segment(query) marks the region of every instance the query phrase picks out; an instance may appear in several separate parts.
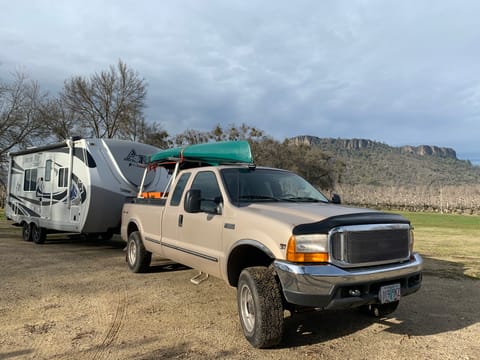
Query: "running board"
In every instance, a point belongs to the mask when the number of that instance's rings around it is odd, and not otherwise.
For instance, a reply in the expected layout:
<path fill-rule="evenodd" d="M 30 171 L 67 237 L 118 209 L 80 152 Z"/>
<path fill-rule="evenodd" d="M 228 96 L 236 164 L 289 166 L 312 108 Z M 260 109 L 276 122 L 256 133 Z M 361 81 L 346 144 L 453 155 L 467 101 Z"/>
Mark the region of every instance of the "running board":
<path fill-rule="evenodd" d="M 209 278 L 209 274 L 201 271 L 199 273 L 190 280 L 193 284 L 198 285 L 203 282 L 207 280 Z"/>

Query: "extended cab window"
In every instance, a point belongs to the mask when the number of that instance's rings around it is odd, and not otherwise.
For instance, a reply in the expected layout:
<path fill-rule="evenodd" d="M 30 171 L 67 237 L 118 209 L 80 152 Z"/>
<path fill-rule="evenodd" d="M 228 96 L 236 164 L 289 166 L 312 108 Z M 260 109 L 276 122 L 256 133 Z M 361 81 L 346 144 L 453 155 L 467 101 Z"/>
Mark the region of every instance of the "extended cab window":
<path fill-rule="evenodd" d="M 205 171 L 197 174 L 192 184 L 191 189 L 201 191 L 201 211 L 208 212 L 216 212 L 216 208 L 222 201 L 222 197 L 221 193 L 216 177 L 214 173 L 209 171 Z"/>
<path fill-rule="evenodd" d="M 189 173 L 183 173 L 178 181 L 176 186 L 173 192 L 170 203 L 171 206 L 178 206 L 180 202 L 181 198 L 187 182 L 191 174 Z"/>

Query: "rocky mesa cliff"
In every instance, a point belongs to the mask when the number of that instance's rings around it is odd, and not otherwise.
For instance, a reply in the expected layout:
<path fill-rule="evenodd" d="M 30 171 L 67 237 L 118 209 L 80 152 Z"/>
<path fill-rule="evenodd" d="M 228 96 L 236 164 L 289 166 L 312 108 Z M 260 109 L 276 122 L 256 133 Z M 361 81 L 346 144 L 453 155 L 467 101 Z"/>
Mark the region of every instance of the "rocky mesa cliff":
<path fill-rule="evenodd" d="M 372 149 L 389 149 L 396 150 L 404 154 L 411 154 L 421 156 L 430 156 L 444 158 L 457 159 L 456 151 L 451 148 L 428 145 L 411 146 L 409 145 L 398 147 L 392 147 L 383 143 L 365 139 L 357 139 L 323 138 L 307 135 L 292 137 L 290 140 L 297 145 L 301 144 L 318 146 L 321 148 L 333 148 L 353 150 Z"/>

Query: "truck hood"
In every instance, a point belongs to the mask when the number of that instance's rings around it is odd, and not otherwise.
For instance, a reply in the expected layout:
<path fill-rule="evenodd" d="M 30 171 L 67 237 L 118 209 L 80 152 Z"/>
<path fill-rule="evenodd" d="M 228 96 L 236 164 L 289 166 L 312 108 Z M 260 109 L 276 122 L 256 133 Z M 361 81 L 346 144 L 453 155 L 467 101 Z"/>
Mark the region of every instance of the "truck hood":
<path fill-rule="evenodd" d="M 244 209 L 251 213 L 276 220 L 294 227 L 301 224 L 317 222 L 333 216 L 364 213 L 378 213 L 378 211 L 362 208 L 357 208 L 331 204 L 323 203 L 255 203 L 247 206 Z"/>

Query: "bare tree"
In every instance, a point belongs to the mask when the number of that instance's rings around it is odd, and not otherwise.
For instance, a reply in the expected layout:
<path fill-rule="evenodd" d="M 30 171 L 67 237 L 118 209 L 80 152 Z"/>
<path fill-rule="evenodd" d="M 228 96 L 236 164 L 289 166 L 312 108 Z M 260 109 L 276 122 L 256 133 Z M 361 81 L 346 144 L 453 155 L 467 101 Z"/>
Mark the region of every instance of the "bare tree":
<path fill-rule="evenodd" d="M 37 83 L 29 79 L 26 74 L 18 72 L 14 76 L 13 82 L 9 83 L 0 83 L 0 188 L 4 188 L 7 175 L 7 156 L 8 152 L 34 145 L 45 136 L 46 130 L 46 125 L 41 115 L 40 109 L 47 95 L 41 92 Z"/>
<path fill-rule="evenodd" d="M 60 141 L 75 136 L 86 136 L 87 132 L 80 122 L 76 119 L 75 115 L 68 106 L 66 106 L 60 97 L 58 98 L 50 98 L 43 103 L 40 109 L 41 115 L 50 130 L 50 136 L 53 141 Z"/>
<path fill-rule="evenodd" d="M 5 160 L 4 158 L 8 152 L 20 147 L 24 147 L 34 145 L 45 132 L 45 122 L 41 115 L 40 109 L 46 98 L 46 94 L 42 94 L 37 83 L 29 79 L 28 76 L 22 73 L 16 73 L 13 83 L 0 83 L 0 160 Z"/>
<path fill-rule="evenodd" d="M 65 81 L 63 92 L 61 98 L 66 107 L 82 125 L 90 131 L 90 136 L 111 138 L 115 137 L 122 138 L 128 138 L 132 136 L 132 131 L 136 131 L 136 123 L 143 121 L 143 110 L 145 106 L 146 88 L 146 81 L 120 60 L 116 67 L 110 66 L 109 70 L 96 73 L 88 78 L 77 76 Z"/>
<path fill-rule="evenodd" d="M 146 123 L 144 120 L 140 135 L 139 135 L 138 139 L 134 139 L 137 141 L 155 146 L 159 148 L 164 149 L 170 146 L 169 135 L 159 124 L 155 122 L 151 123 Z"/>

